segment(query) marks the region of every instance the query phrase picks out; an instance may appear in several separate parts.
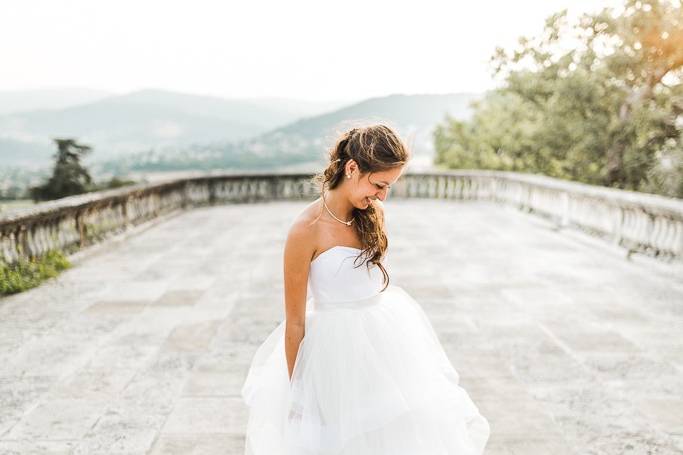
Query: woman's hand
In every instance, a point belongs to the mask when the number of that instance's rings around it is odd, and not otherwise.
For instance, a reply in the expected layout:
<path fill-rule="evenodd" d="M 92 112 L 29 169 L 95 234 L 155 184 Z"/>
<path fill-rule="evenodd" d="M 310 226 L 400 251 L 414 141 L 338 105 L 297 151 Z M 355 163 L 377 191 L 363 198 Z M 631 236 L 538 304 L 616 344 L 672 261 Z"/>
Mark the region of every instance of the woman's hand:
<path fill-rule="evenodd" d="M 285 330 L 285 349 L 287 360 L 289 381 L 291 382 L 296 360 L 301 342 L 304 336 L 305 328 L 303 325 L 286 323 Z"/>

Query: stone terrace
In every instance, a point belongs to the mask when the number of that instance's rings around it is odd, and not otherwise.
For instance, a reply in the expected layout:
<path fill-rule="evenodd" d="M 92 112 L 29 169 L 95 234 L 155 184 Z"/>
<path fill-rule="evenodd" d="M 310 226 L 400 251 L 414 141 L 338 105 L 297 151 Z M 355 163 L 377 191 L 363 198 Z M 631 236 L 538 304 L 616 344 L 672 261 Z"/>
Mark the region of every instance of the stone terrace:
<path fill-rule="evenodd" d="M 305 202 L 272 202 L 199 208 L 179 214 L 124 239 L 92 248 L 73 268 L 37 289 L 0 300 L 0 454 L 242 454 L 247 412 L 238 394 L 254 351 L 283 317 L 281 252 L 287 226 Z M 583 235 L 557 231 L 540 218 L 492 203 L 397 199 L 386 202 L 390 237 L 389 269 L 392 281 L 413 295 L 425 309 L 467 390 L 492 425 L 487 455 L 683 454 L 683 280 L 680 268 L 641 260 L 627 261 L 619 251 Z"/>

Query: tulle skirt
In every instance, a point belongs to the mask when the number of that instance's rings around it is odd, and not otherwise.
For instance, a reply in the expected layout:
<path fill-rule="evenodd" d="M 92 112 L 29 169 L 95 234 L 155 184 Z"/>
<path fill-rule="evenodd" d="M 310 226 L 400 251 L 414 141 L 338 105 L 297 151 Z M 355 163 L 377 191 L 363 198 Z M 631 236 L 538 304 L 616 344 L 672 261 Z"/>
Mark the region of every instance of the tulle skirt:
<path fill-rule="evenodd" d="M 300 344 L 291 381 L 288 374 L 284 345 L 284 319 L 271 333 L 257 350 L 242 389 L 242 396 L 249 409 L 244 455 L 481 455 L 490 435 L 489 423 L 459 383 L 459 376 L 446 355 L 430 322 L 417 302 L 400 287 L 390 285 L 384 292 L 363 300 L 322 305 L 311 299 L 307 305 L 305 335 Z"/>

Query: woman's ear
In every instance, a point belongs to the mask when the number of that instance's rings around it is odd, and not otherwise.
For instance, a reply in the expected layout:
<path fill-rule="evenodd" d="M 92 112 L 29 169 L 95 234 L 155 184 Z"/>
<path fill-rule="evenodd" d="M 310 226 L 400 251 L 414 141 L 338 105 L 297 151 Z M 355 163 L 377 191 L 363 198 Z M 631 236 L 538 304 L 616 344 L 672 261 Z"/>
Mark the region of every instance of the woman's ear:
<path fill-rule="evenodd" d="M 352 159 L 349 159 L 347 162 L 345 171 L 345 175 L 352 175 L 354 171 L 358 170 L 358 166 L 356 162 Z"/>

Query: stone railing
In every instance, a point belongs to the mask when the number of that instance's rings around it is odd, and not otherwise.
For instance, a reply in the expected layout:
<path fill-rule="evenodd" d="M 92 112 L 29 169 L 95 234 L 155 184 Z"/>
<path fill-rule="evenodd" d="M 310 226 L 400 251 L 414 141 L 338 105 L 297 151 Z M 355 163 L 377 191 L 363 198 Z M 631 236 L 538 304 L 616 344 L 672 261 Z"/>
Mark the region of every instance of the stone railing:
<path fill-rule="evenodd" d="M 205 205 L 280 200 L 308 200 L 317 197 L 318 189 L 311 181 L 312 174 L 262 173 L 212 175 L 148 184 L 143 184 L 106 191 L 75 196 L 36 205 L 29 209 L 0 215 L 0 258 L 10 263 L 20 258 L 37 257 L 51 249 L 71 252 L 156 217 L 179 210 Z M 665 259 L 683 259 L 683 200 L 581 184 L 535 175 L 504 172 L 474 170 L 421 173 L 407 173 L 393 186 L 391 197 L 466 200 L 486 200 L 512 205 L 554 220 L 559 227 L 578 228 L 609 240 L 625 248 L 628 253 L 639 252 Z"/>
<path fill-rule="evenodd" d="M 683 260 L 683 200 L 562 180 L 539 175 L 508 172 L 473 170 L 415 174 L 401 182 L 401 187 L 393 195 L 445 199 L 476 200 L 488 200 L 512 205 L 524 210 L 552 219 L 560 228 L 575 228 L 603 238 L 623 247 L 628 255 L 637 252 L 667 260 Z"/>

